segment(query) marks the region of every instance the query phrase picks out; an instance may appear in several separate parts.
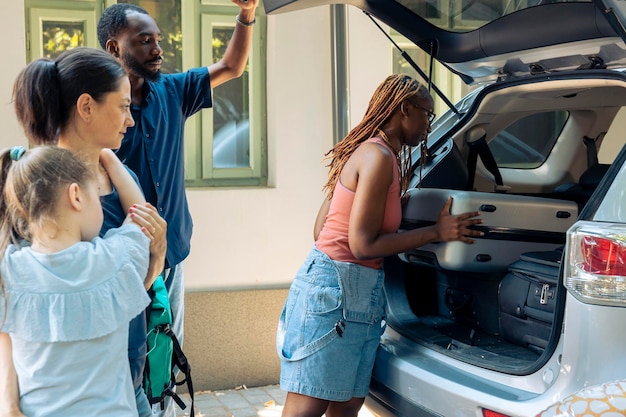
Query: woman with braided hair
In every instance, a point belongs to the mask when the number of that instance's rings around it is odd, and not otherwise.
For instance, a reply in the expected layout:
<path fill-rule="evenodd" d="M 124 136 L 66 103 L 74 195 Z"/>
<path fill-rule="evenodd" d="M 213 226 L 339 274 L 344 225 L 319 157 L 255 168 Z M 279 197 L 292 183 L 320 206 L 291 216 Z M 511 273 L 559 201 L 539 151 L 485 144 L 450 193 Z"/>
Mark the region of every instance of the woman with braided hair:
<path fill-rule="evenodd" d="M 277 336 L 277 349 L 281 362 L 281 388 L 288 391 L 282 417 L 356 416 L 367 394 L 376 351 L 384 328 L 385 297 L 383 290 L 383 258 L 435 241 L 460 241 L 473 244 L 471 237 L 482 235 L 468 227 L 481 223 L 477 211 L 450 216 L 451 198 L 446 202 L 435 225 L 399 233 L 402 195 L 407 189 L 411 166 L 410 147 L 425 145 L 432 120 L 433 99 L 424 85 L 406 75 L 393 75 L 386 78 L 375 91 L 362 121 L 340 142 L 326 154 L 330 168 L 329 177 L 324 189 L 328 194 L 319 211 L 314 228 L 315 245 L 293 281 L 280 320 Z"/>

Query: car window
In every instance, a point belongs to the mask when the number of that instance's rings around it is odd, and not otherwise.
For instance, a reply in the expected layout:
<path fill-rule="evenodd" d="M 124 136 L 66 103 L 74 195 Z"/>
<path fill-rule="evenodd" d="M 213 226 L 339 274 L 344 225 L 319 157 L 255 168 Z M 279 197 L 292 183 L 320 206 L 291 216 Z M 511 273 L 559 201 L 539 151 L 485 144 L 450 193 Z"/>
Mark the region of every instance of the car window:
<path fill-rule="evenodd" d="M 622 108 L 617 114 L 601 143 L 598 152 L 599 163 L 606 164 L 611 164 L 622 148 L 625 143 L 624 128 L 626 125 L 626 108 Z"/>
<path fill-rule="evenodd" d="M 520 119 L 507 127 L 489 142 L 489 146 L 499 167 L 504 168 L 533 169 L 542 165 L 550 153 L 570 113 L 565 111 L 550 112 L 533 114 Z"/>

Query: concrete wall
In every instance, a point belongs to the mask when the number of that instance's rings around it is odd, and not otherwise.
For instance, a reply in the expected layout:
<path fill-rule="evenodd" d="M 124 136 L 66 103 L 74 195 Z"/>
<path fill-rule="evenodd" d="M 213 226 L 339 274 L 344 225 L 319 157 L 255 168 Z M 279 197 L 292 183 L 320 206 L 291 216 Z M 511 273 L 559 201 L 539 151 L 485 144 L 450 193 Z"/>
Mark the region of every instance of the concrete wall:
<path fill-rule="evenodd" d="M 13 82 L 26 61 L 25 39 L 24 4 L 20 1 L 3 1 L 0 16 L 0 38 L 7 40 L 0 69 L 0 126 L 2 126 L 2 134 L 0 134 L 0 148 L 15 145 L 26 145 L 27 142 L 24 137 L 23 133 L 16 120 L 11 101 Z"/>
<path fill-rule="evenodd" d="M 192 367 L 192 377 L 195 389 L 202 390 L 228 389 L 243 385 L 250 387 L 277 384 L 279 377 L 280 367 L 275 348 L 275 335 L 277 323 L 288 289 L 271 290 L 203 292 L 192 292 L 187 294 L 186 299 L 185 351 Z"/>

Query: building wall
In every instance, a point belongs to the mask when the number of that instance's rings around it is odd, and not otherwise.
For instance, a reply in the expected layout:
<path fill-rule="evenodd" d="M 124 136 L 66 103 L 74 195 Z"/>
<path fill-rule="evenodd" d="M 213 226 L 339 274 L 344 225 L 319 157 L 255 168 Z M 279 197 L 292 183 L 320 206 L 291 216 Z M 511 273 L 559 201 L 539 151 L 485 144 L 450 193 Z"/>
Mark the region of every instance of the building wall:
<path fill-rule="evenodd" d="M 265 187 L 188 189 L 188 198 L 194 221 L 192 251 L 184 266 L 187 293 L 185 351 L 190 359 L 195 390 L 225 389 L 241 385 L 254 386 L 278 382 L 279 364 L 275 350 L 276 325 L 291 279 L 313 244 L 312 231 L 315 216 L 323 198 L 321 189 L 326 180 L 327 168 L 321 158 L 332 145 L 330 33 L 330 9 L 326 6 L 303 11 L 269 17 L 267 37 L 267 105 L 269 186 Z M 371 94 L 389 70 L 389 44 L 360 11 L 349 8 L 351 92 L 350 115 L 354 125 L 361 118 Z M 11 101 L 12 82 L 26 63 L 23 1 L 4 1 L 0 18 L 0 37 L 9 40 L 0 69 L 0 120 L 4 134 L 0 136 L 0 148 L 27 143 L 15 119 Z"/>
<path fill-rule="evenodd" d="M 25 40 L 24 8 L 22 0 L 3 2 L 0 17 L 0 38 L 7 40 L 0 69 L 0 124 L 2 131 L 0 138 L 0 148 L 18 144 L 25 145 L 27 142 L 24 137 L 23 133 L 16 120 L 11 101 L 13 82 L 26 61 Z"/>
<path fill-rule="evenodd" d="M 270 173 L 270 189 L 244 191 L 223 189 L 207 191 L 189 190 L 188 194 L 195 224 L 192 253 L 185 265 L 187 281 L 186 351 L 192 364 L 195 386 L 213 389 L 230 388 L 241 385 L 254 386 L 278 382 L 280 366 L 275 348 L 276 326 L 291 279 L 313 244 L 312 235 L 313 221 L 323 198 L 321 191 L 328 172 L 321 158 L 332 145 L 330 31 L 330 9 L 326 7 L 268 17 L 267 73 L 268 77 L 268 146 Z M 359 10 L 349 8 L 349 38 L 358 40 L 349 42 L 351 113 L 352 126 L 361 119 L 373 90 L 389 72 L 389 46 L 381 33 L 372 29 L 372 23 Z M 207 212 L 223 212 L 223 216 L 207 216 Z M 197 230 L 215 231 L 206 236 Z M 238 286 L 236 280 L 245 280 L 245 284 Z"/>
<path fill-rule="evenodd" d="M 244 385 L 251 387 L 275 384 L 279 381 L 280 366 L 275 347 L 275 334 L 279 315 L 288 291 L 287 289 L 269 290 L 193 292 L 187 293 L 186 300 L 185 351 L 192 368 L 192 379 L 196 390 L 209 390 L 228 389 Z"/>

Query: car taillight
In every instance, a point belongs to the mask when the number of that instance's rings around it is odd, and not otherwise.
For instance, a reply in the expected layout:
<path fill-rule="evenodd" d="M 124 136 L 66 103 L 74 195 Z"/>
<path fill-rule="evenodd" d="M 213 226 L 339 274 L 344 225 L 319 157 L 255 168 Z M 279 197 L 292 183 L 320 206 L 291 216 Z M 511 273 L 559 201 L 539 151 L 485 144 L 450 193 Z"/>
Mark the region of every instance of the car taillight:
<path fill-rule="evenodd" d="M 484 417 L 510 417 L 509 415 L 501 413 L 486 409 L 483 409 L 482 412 Z"/>
<path fill-rule="evenodd" d="M 578 299 L 588 303 L 626 306 L 626 227 L 622 224 L 587 222 L 580 221 L 576 223 L 568 232 L 567 242 L 568 242 L 564 279 L 566 288 Z"/>
<path fill-rule="evenodd" d="M 584 236 L 581 241 L 581 247 L 583 262 L 581 266 L 585 271 L 600 275 L 609 275 L 626 276 L 626 248 L 623 242 L 615 241 L 611 239 L 593 236 Z"/>

